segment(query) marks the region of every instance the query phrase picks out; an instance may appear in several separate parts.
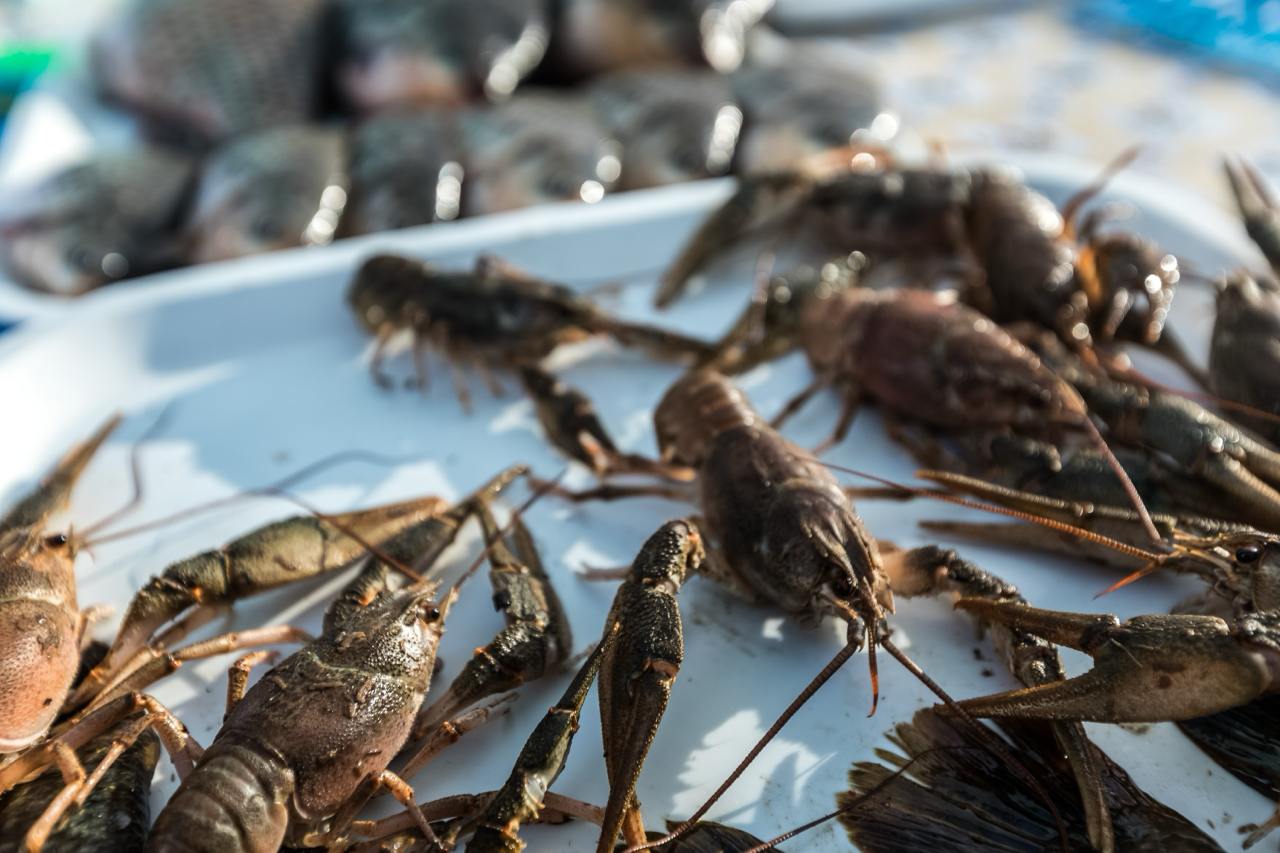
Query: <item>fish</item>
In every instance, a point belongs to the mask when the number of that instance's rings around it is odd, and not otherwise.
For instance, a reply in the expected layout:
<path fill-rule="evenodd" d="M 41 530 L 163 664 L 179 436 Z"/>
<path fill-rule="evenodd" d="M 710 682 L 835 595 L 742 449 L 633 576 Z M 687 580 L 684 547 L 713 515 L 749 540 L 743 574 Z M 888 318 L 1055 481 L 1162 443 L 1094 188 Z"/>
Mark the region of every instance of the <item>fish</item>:
<path fill-rule="evenodd" d="M 895 728 L 889 737 L 901 754 L 879 750 L 882 763 L 857 762 L 850 771 L 851 789 L 836 796 L 842 822 L 855 846 L 866 853 L 912 849 L 944 849 L 961 853 L 1000 853 L 1052 851 L 1060 848 L 1057 824 L 1043 802 L 1027 787 L 1027 783 L 989 749 L 965 723 L 926 709 Z M 1168 851 L 1220 851 L 1221 847 L 1186 818 L 1142 791 L 1125 771 L 1097 749 L 1103 791 L 1113 823 L 1117 850 L 1153 853 Z M 1039 721 L 1002 720 L 999 727 L 1009 739 L 1008 750 L 1047 791 L 1065 825 L 1069 850 L 1091 850 L 1074 777 L 1048 726 Z"/>
<path fill-rule="evenodd" d="M 464 190 L 464 211 L 468 214 L 486 214 L 560 200 L 600 201 L 615 185 L 622 172 L 621 150 L 594 118 L 586 98 L 542 89 L 531 89 L 507 103 L 483 109 L 469 110 L 461 119 L 469 173 Z"/>
<path fill-rule="evenodd" d="M 541 62 L 550 38 L 549 0 L 341 0 L 337 8 L 341 38 L 336 73 L 341 94 L 357 111 L 368 112 L 399 105 L 462 105 L 482 97 L 497 101 L 509 97 L 524 78 Z"/>
<path fill-rule="evenodd" d="M 112 282 L 177 266 L 183 255 L 178 232 L 190 199 L 195 179 L 195 162 L 182 154 L 148 147 L 105 151 L 57 173 L 22 195 L 0 218 L 0 258 L 11 277 L 29 288 L 61 296 L 75 296 Z"/>
<path fill-rule="evenodd" d="M 151 139 L 206 149 L 230 137 L 274 125 L 299 123 L 315 117 L 321 105 L 330 19 L 326 0 L 126 0 L 122 8 L 91 39 L 89 53 L 91 76 L 101 97 L 138 116 Z"/>
<path fill-rule="evenodd" d="M 350 166 L 351 194 L 343 219 L 343 232 L 349 234 L 366 234 L 454 219 L 459 216 L 464 173 L 456 124 L 446 111 L 427 109 L 415 111 L 383 113 L 361 122 L 352 132 Z"/>
<path fill-rule="evenodd" d="M 43 847 L 44 853 L 78 853 L 89 850 L 105 853 L 141 853 L 150 824 L 150 789 L 160 750 L 159 738 L 148 728 L 121 754 L 80 807 L 72 807 L 58 822 Z M 47 772 L 37 778 L 14 788 L 0 798 L 0 853 L 19 853 L 24 835 L 52 799 L 65 786 L 58 772 Z M 115 732 L 110 731 L 93 739 L 78 752 L 87 772 L 92 772 L 111 745 Z"/>
<path fill-rule="evenodd" d="M 613 70 L 670 65 L 703 65 L 725 74 L 743 63 L 749 34 L 774 4 L 769 0 L 563 0 L 555 36 L 555 62 L 566 75 L 587 76 Z"/>
<path fill-rule="evenodd" d="M 592 103 L 606 130 L 623 146 L 623 168 L 618 188 L 630 190 L 659 186 L 722 175 L 730 170 L 742 124 L 742 113 L 733 100 L 724 77 L 708 71 L 657 69 L 649 71 L 621 71 L 599 78 L 591 87 Z"/>
<path fill-rule="evenodd" d="M 198 263 L 222 260 L 288 247 L 329 244 L 336 234 L 347 201 L 346 142 L 342 130 L 307 125 L 272 128 L 230 142 L 212 154 L 203 171 L 194 203 L 190 227 L 190 262 Z"/>
<path fill-rule="evenodd" d="M 745 115 L 745 126 L 735 170 L 749 174 L 792 168 L 805 159 L 830 149 L 850 145 L 856 133 L 870 130 L 882 112 L 879 86 L 874 77 L 847 63 L 825 58 L 811 58 L 793 56 L 778 65 L 743 67 L 731 75 L 732 90 Z M 896 128 L 896 120 L 888 113 L 875 130 L 886 135 Z"/>

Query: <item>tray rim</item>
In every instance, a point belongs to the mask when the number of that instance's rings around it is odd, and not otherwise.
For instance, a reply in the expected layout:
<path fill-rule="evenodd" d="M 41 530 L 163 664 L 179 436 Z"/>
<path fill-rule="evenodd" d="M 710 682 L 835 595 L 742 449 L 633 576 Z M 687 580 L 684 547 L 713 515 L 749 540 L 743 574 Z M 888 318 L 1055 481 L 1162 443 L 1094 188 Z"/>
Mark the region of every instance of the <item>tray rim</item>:
<path fill-rule="evenodd" d="M 373 250 L 400 251 L 421 256 L 435 252 L 480 247 L 487 241 L 527 239 L 569 231 L 584 223 L 607 224 L 661 217 L 726 195 L 736 179 L 729 177 L 619 194 L 593 205 L 571 202 L 542 205 L 499 214 L 348 238 L 324 247 L 287 249 L 228 261 L 191 266 L 143 277 L 96 290 L 71 302 L 62 310 L 40 313 L 22 320 L 0 340 L 0 358 L 4 358 L 30 341 L 65 323 L 136 311 L 197 296 L 273 286 L 273 275 L 288 268 L 291 275 L 347 263 Z M 1192 191 L 1141 173 L 1122 172 L 1109 183 L 1108 192 L 1125 197 L 1156 215 L 1202 235 L 1242 259 L 1252 268 L 1262 268 L 1261 255 L 1226 211 Z M 1084 186 L 1099 174 L 1103 166 L 1082 159 L 1052 154 L 1031 153 L 969 154 L 956 158 L 957 165 L 991 164 L 1020 170 L 1031 184 L 1047 183 Z"/>

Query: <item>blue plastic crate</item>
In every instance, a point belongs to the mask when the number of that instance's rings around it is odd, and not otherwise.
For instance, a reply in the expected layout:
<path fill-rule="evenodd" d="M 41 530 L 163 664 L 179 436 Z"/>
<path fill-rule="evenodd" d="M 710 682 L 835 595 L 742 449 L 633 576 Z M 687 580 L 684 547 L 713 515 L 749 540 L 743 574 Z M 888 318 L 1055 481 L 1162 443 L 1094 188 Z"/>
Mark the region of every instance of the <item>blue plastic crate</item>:
<path fill-rule="evenodd" d="M 1153 43 L 1165 42 L 1166 46 L 1182 45 L 1217 61 L 1261 72 L 1280 80 L 1280 0 L 1084 0 L 1078 7 L 1078 19 L 1088 25 L 1150 34 Z"/>

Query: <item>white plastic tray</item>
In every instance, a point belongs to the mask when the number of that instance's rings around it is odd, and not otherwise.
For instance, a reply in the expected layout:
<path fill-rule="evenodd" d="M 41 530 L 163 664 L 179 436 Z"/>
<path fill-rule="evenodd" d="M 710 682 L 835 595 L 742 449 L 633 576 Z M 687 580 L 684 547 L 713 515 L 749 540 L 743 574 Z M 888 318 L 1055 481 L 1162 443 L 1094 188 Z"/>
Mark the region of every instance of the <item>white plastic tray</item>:
<path fill-rule="evenodd" d="M 88 471 L 66 521 L 83 527 L 127 499 L 129 448 L 165 405 L 173 405 L 162 431 L 141 450 L 146 500 L 132 522 L 259 485 L 334 451 L 361 448 L 418 459 L 390 468 L 350 463 L 317 476 L 298 493 L 330 511 L 429 493 L 456 497 L 508 463 L 522 461 L 551 476 L 566 464 L 547 449 L 521 396 L 492 399 L 477 382 L 475 413 L 463 416 L 439 364 L 429 393 L 381 391 L 370 382 L 362 358 L 367 342 L 344 306 L 343 291 L 358 260 L 376 249 L 400 250 L 458 265 L 487 250 L 540 274 L 583 286 L 663 265 L 702 213 L 729 191 L 728 182 L 711 182 L 580 206 L 541 209 L 186 270 L 92 294 L 64 316 L 35 320 L 0 341 L 0 399 L 5 401 L 0 501 L 12 501 L 66 448 L 117 408 L 130 417 Z M 841 645 L 834 622 L 810 631 L 785 623 L 777 611 L 745 605 L 707 580 L 695 579 L 683 591 L 687 659 L 638 791 L 651 829 L 690 813 L 798 690 Z M 859 655 L 803 709 L 710 815 L 766 838 L 831 809 L 852 761 L 871 758 L 887 728 L 934 701 L 921 685 L 884 657 L 880 712 L 871 720 L 865 658 Z M 527 518 L 572 619 L 578 649 L 597 639 L 614 585 L 580 581 L 578 566 L 627 564 L 649 533 L 687 508 L 653 500 L 571 507 L 547 498 Z M 1239 847 L 1238 825 L 1266 818 L 1271 804 L 1208 761 L 1169 724 L 1137 731 L 1090 725 L 1091 735 L 1153 795 L 1184 813 L 1231 850 Z M 296 511 L 284 502 L 259 499 L 95 550 L 80 566 L 80 604 L 110 603 L 120 612 L 135 589 L 170 562 Z M 1094 601 L 1115 576 L 1089 564 L 960 544 L 962 553 L 1020 585 L 1030 600 L 1081 611 L 1162 612 L 1196 588 L 1189 580 L 1154 578 Z M 652 453 L 650 409 L 678 371 L 607 346 L 590 344 L 557 358 L 567 380 L 591 393 L 620 444 Z M 469 735 L 413 780 L 420 798 L 490 789 L 503 782 L 523 740 L 568 680 L 560 674 L 526 687 L 510 714 Z M 965 697 L 1012 686 L 968 621 L 936 601 L 902 601 L 892 622 L 902 645 L 955 696 Z M 1132 225 L 1208 272 L 1254 258 L 1235 226 L 1207 205 L 1127 175 L 1117 180 L 1109 197 L 1133 200 L 1140 212 Z M 189 665 L 154 690 L 207 745 L 223 715 L 226 658 Z M 287 622 L 315 631 L 324 605 L 349 574 L 247 600 L 235 611 L 234 627 Z M 744 255 L 724 273 L 738 284 L 706 288 L 660 319 L 708 337 L 722 330 L 743 303 L 753 259 Z M 480 575 L 471 584 L 447 626 L 441 686 L 500 625 Z M 866 411 L 830 461 L 907 480 L 913 465 L 884 435 L 874 411 Z M 606 797 L 594 693 L 557 792 L 596 802 Z M 874 534 L 908 546 L 928 541 L 915 520 L 964 514 L 941 505 L 862 502 L 860 510 Z M 768 414 L 809 378 L 802 360 L 794 355 L 743 379 L 756 404 Z M 1196 351 L 1203 351 L 1211 315 L 1207 290 L 1187 285 L 1179 296 L 1174 322 Z M 578 824 L 526 831 L 533 851 L 594 849 L 594 829 Z M 1093 177 L 1093 169 L 1055 163 L 1027 164 L 1032 182 L 1059 197 Z M 820 396 L 787 430 L 801 444 L 816 444 L 837 415 L 832 397 Z M 626 289 L 614 307 L 629 316 L 651 320 L 652 272 Z M 843 829 L 828 824 L 785 846 L 795 850 L 847 850 Z M 152 795 L 157 810 L 176 786 L 172 768 L 164 759 Z M 471 560 L 479 538 L 471 533 L 449 557 L 457 569 Z M 1067 666 L 1081 673 L 1088 660 L 1072 653 Z M 575 469 L 569 482 L 586 483 L 586 473 Z"/>

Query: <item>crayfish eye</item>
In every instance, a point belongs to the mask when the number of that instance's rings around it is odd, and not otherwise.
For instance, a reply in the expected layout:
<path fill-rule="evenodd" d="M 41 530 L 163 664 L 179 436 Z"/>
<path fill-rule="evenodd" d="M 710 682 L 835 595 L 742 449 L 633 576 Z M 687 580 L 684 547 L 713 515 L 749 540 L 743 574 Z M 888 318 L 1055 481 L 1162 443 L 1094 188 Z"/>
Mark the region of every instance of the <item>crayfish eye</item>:
<path fill-rule="evenodd" d="M 63 533 L 55 533 L 46 537 L 44 541 L 45 546 L 51 548 L 60 548 L 65 546 L 69 542 L 67 535 Z"/>
<path fill-rule="evenodd" d="M 839 598 L 846 599 L 850 597 L 853 592 L 853 588 L 848 579 L 842 576 L 837 576 L 831 583 L 831 588 L 834 595 Z"/>
<path fill-rule="evenodd" d="M 1262 547 L 1255 544 L 1238 547 L 1235 553 L 1236 560 L 1241 563 L 1251 563 L 1259 559 L 1262 553 Z"/>
<path fill-rule="evenodd" d="M 425 606 L 421 612 L 421 619 L 428 624 L 438 621 L 441 615 L 437 606 Z"/>

